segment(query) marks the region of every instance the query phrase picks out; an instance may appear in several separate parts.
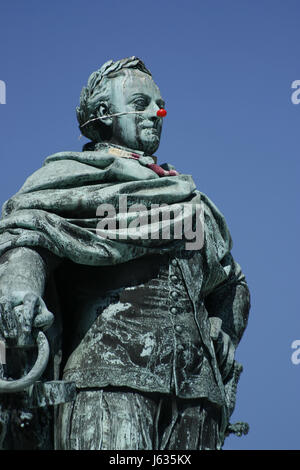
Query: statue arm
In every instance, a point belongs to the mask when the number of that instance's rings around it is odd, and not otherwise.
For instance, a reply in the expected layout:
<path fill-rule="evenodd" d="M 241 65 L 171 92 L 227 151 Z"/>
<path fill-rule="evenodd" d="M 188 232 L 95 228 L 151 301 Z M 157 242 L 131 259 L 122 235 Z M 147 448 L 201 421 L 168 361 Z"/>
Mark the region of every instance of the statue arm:
<path fill-rule="evenodd" d="M 247 324 L 250 306 L 250 293 L 243 273 L 238 263 L 235 262 L 231 254 L 228 252 L 221 262 L 223 268 L 227 274 L 226 280 L 216 286 L 210 294 L 205 297 L 205 304 L 210 317 L 212 325 L 215 326 L 215 335 L 219 326 L 230 338 L 236 349 L 241 339 Z"/>
<path fill-rule="evenodd" d="M 36 251 L 30 248 L 23 247 L 21 248 L 17 248 L 7 251 L 0 259 L 0 289 L 1 295 L 7 295 L 14 291 L 24 291 L 33 292 L 37 295 L 43 296 L 43 294 L 47 277 L 47 265 L 44 258 Z"/>
<path fill-rule="evenodd" d="M 0 259 L 0 332 L 6 339 L 18 344 L 24 340 L 23 333 L 25 330 L 25 324 L 29 321 L 33 326 L 44 329 L 48 328 L 53 323 L 53 314 L 49 312 L 42 298 L 46 284 L 47 278 L 51 271 L 58 264 L 59 260 L 53 257 L 44 250 L 22 247 L 10 250 L 3 254 Z M 23 310 L 20 316 L 20 306 Z"/>

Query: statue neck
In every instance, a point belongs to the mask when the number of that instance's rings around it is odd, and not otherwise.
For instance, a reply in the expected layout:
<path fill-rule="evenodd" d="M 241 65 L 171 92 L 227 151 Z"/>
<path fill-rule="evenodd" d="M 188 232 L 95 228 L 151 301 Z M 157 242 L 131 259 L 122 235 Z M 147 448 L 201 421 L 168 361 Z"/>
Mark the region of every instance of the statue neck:
<path fill-rule="evenodd" d="M 145 155 L 145 153 L 141 151 L 133 149 L 128 148 L 124 146 L 119 145 L 106 142 L 88 142 L 88 143 L 84 145 L 82 150 L 84 151 L 88 151 L 107 150 L 111 149 L 111 153 L 115 155 L 116 156 L 126 156 L 126 154 L 131 155 L 135 155 L 141 157 L 145 156 L 148 157 L 152 158 L 153 162 L 157 164 L 157 157 L 152 155 L 152 156 Z"/>

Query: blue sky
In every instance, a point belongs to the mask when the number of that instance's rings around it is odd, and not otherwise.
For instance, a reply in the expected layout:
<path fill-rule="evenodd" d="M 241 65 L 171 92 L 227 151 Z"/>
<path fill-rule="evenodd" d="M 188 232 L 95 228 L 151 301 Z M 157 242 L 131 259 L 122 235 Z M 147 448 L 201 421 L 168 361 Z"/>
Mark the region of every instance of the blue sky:
<path fill-rule="evenodd" d="M 12 0 L 1 2 L 0 55 L 0 79 L 6 82 L 6 105 L 0 105 L 0 156 L 1 160 L 0 189 L 1 204 L 16 192 L 30 174 L 40 166 L 47 155 L 64 150 L 81 150 L 84 139 L 78 140 L 79 133 L 75 112 L 80 92 L 90 73 L 100 67 L 105 61 L 135 55 L 141 58 L 152 73 L 166 102 L 167 116 L 164 121 L 163 137 L 157 155 L 160 162 L 170 161 L 181 173 L 192 174 L 199 190 L 207 194 L 225 215 L 234 241 L 233 254 L 244 270 L 251 290 L 252 306 L 248 327 L 237 351 L 237 358 L 244 366 L 238 390 L 237 404 L 232 421 L 248 421 L 251 433 L 241 439 L 231 435 L 227 440 L 224 449 L 299 449 L 300 393 L 300 365 L 293 365 L 291 343 L 300 337 L 299 300 L 299 142 L 300 106 L 291 102 L 291 83 L 300 78 L 299 48 L 300 38 L 300 3 L 296 0 L 184 0 L 145 1 L 129 0 L 53 0 L 49 2 Z"/>

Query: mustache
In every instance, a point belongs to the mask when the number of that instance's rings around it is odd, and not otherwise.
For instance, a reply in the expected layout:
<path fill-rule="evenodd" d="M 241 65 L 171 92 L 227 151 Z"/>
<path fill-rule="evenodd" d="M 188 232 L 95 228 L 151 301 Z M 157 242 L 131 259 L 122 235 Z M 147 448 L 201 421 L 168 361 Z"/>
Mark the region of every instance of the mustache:
<path fill-rule="evenodd" d="M 160 122 L 158 120 L 156 121 L 152 121 L 146 120 L 148 121 L 143 121 L 141 124 L 141 128 L 150 129 L 154 129 L 158 131 L 159 130 L 159 126 Z"/>

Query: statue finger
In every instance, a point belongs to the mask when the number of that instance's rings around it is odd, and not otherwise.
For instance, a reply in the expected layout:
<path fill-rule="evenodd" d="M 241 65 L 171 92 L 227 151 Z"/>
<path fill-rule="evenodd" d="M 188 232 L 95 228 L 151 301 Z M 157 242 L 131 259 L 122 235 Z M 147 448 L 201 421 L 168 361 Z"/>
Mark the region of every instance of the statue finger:
<path fill-rule="evenodd" d="M 235 355 L 235 348 L 233 344 L 231 343 L 230 343 L 227 355 L 226 362 L 223 366 L 223 368 L 222 374 L 224 380 L 228 375 L 233 367 Z"/>
<path fill-rule="evenodd" d="M 0 300 L 0 311 L 1 325 L 1 329 L 3 333 L 4 338 L 9 339 L 15 339 L 17 336 L 17 324 L 15 316 L 13 311 L 13 307 L 12 302 L 7 299 L 2 297 Z"/>
<path fill-rule="evenodd" d="M 220 363 L 222 367 L 225 363 L 226 364 L 227 359 L 230 346 L 230 340 L 229 336 L 225 333 L 223 333 L 223 340 L 221 358 Z"/>
<path fill-rule="evenodd" d="M 37 312 L 38 302 L 38 296 L 32 293 L 29 293 L 24 296 L 23 303 L 23 310 L 24 320 L 25 320 L 31 324 L 32 324 L 33 320 L 34 317 Z"/>
<path fill-rule="evenodd" d="M 0 304 L 0 336 L 4 337 L 4 331 L 5 327 L 4 329 L 3 318 L 3 311 L 1 303 Z"/>
<path fill-rule="evenodd" d="M 221 330 L 217 338 L 214 342 L 215 351 L 217 356 L 220 357 L 222 356 L 223 346 L 224 348 L 223 336 L 223 332 L 222 334 Z"/>
<path fill-rule="evenodd" d="M 38 309 L 38 313 L 34 319 L 33 326 L 44 331 L 49 328 L 52 324 L 54 320 L 54 316 L 47 308 L 43 300 L 39 299 Z"/>
<path fill-rule="evenodd" d="M 222 331 L 221 331 L 215 343 L 215 349 L 217 361 L 221 371 L 223 368 L 224 363 L 226 363 L 229 345 L 229 338 L 227 334 Z"/>

